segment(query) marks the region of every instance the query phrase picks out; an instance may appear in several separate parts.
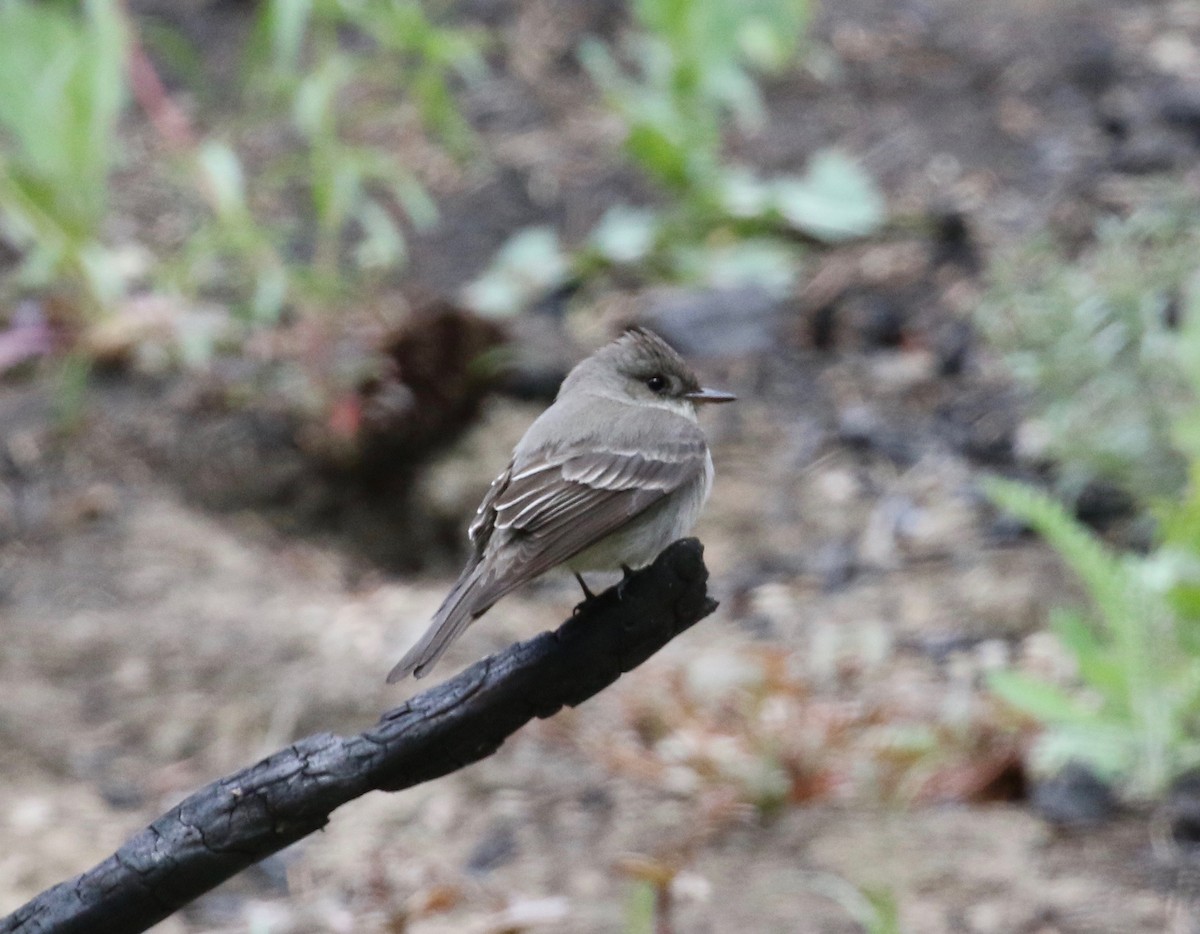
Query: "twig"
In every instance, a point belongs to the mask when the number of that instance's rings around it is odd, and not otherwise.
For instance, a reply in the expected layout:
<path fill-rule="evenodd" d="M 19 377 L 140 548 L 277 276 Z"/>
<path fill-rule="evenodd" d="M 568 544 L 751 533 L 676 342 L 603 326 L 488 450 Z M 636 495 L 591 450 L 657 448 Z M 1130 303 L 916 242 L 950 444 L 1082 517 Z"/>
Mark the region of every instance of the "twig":
<path fill-rule="evenodd" d="M 191 151 L 196 147 L 196 138 L 190 121 L 168 92 L 141 40 L 141 34 L 135 19 L 130 13 L 126 4 L 122 3 L 118 8 L 124 19 L 128 39 L 127 60 L 128 77 L 133 97 L 145 113 L 150 123 L 169 150 L 176 153 Z"/>
<path fill-rule="evenodd" d="M 130 839 L 110 857 L 83 874 L 52 887 L 0 922 L 0 934 L 130 934 L 143 931 L 241 870 L 323 827 L 334 809 L 372 790 L 396 791 L 448 774 L 494 753 L 506 738 L 534 717 L 546 717 L 595 695 L 717 607 L 707 595 L 702 545 L 694 538 L 672 544 L 655 562 L 589 602 L 557 630 L 514 645 L 384 714 L 375 727 L 355 736 L 319 734 L 301 740 L 250 767 L 199 790 Z"/>

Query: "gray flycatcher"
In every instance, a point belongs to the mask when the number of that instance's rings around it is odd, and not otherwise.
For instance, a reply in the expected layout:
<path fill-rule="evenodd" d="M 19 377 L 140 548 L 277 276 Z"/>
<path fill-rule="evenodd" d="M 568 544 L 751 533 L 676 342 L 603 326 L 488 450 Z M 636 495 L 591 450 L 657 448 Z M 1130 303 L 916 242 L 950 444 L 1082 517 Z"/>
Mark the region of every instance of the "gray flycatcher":
<path fill-rule="evenodd" d="M 389 673 L 388 683 L 426 674 L 455 639 L 502 597 L 552 568 L 564 564 L 573 571 L 590 596 L 579 572 L 642 566 L 652 561 L 664 547 L 690 530 L 711 490 L 713 462 L 696 414 L 699 404 L 733 401 L 734 395 L 702 387 L 685 361 L 656 334 L 634 327 L 575 366 L 562 383 L 554 403 L 534 421 L 514 450 L 510 464 L 490 486 L 469 528 L 472 555 L 421 639 Z"/>

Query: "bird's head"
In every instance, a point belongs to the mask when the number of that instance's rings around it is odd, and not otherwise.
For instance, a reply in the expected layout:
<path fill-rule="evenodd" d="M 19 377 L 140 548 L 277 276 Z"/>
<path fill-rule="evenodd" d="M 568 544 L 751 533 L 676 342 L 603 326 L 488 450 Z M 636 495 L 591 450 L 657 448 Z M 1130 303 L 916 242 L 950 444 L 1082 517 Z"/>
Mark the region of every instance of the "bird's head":
<path fill-rule="evenodd" d="M 633 327 L 577 365 L 564 381 L 559 395 L 569 391 L 587 392 L 631 402 L 666 408 L 694 417 L 697 407 L 701 405 L 733 401 L 736 397 L 730 393 L 703 387 L 687 362 L 657 334 L 640 327 Z"/>

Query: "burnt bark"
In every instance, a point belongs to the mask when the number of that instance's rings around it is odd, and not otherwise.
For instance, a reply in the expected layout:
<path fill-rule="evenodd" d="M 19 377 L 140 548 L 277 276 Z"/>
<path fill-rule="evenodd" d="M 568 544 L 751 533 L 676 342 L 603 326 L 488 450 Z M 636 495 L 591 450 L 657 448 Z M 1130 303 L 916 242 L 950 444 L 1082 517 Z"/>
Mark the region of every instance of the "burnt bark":
<path fill-rule="evenodd" d="M 250 767 L 200 789 L 131 838 L 111 856 L 83 874 L 50 888 L 0 922 L 0 934 L 84 934 L 128 934 L 146 929 L 241 870 L 323 827 L 334 809 L 373 790 L 396 791 L 445 775 L 494 753 L 506 738 L 534 717 L 547 718 L 565 706 L 575 706 L 607 687 L 717 607 L 707 595 L 702 545 L 692 538 L 671 545 L 656 561 L 590 601 L 560 627 L 490 657 L 384 714 L 375 726 L 355 736 L 320 734 L 306 737 Z"/>

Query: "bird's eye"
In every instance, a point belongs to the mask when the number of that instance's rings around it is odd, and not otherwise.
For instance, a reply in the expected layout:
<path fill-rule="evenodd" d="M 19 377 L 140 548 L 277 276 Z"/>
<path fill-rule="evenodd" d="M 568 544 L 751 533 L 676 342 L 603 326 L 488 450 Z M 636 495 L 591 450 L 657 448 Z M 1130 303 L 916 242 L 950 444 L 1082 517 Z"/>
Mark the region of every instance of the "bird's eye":
<path fill-rule="evenodd" d="M 668 385 L 667 379 L 661 375 L 657 374 L 648 378 L 645 382 L 646 386 L 653 392 L 660 393 L 666 389 Z"/>

